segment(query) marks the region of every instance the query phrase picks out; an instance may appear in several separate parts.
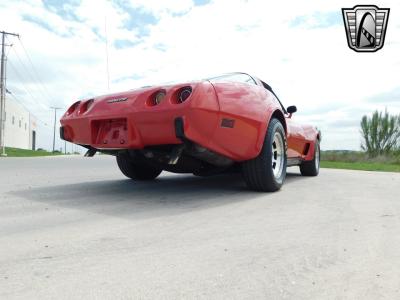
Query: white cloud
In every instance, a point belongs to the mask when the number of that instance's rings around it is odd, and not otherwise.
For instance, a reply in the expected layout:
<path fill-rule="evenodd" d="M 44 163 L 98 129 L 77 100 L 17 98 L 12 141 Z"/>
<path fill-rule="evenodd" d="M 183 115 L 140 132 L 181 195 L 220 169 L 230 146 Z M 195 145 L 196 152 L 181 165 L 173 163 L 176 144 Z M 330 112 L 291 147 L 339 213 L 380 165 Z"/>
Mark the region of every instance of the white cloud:
<path fill-rule="evenodd" d="M 107 85 L 104 34 L 105 17 L 107 22 L 111 84 L 111 91 L 125 90 L 148 84 L 203 77 L 231 71 L 244 71 L 269 81 L 285 104 L 296 104 L 300 110 L 294 117 L 300 121 L 312 122 L 324 131 L 323 148 L 344 148 L 357 149 L 359 145 L 359 134 L 357 124 L 363 114 L 387 107 L 394 113 L 400 113 L 400 102 L 371 101 L 370 97 L 395 90 L 400 84 L 398 77 L 400 69 L 400 5 L 395 1 L 380 1 L 377 6 L 391 8 L 388 31 L 384 48 L 376 53 L 356 53 L 348 48 L 341 18 L 341 8 L 352 6 L 346 1 L 262 1 L 216 0 L 206 5 L 196 7 L 191 0 L 166 1 L 144 0 L 119 1 L 122 5 L 108 1 L 97 1 L 83 0 L 79 6 L 64 4 L 64 8 L 75 15 L 76 19 L 63 17 L 48 9 L 39 1 L 10 2 L 0 4 L 0 19 L 4 30 L 20 33 L 23 42 L 29 52 L 50 97 L 44 97 L 40 87 L 34 82 L 28 82 L 28 75 L 23 83 L 45 105 L 62 105 L 66 107 L 78 98 L 107 92 Z M 51 125 L 51 112 L 30 103 L 27 95 L 20 95 L 34 113 Z M 128 28 L 126 24 L 132 21 L 138 21 L 142 12 L 153 16 L 156 21 L 137 27 Z M 14 48 L 25 65 L 29 65 L 19 44 L 15 42 Z M 9 85 L 18 88 L 20 81 L 10 70 Z M 117 40 L 130 41 L 134 46 L 119 48 L 114 47 Z M 46 147 L 50 146 L 51 135 L 45 134 L 40 142 Z M 9 56 L 10 61 L 23 70 L 12 50 Z M 36 24 L 27 20 L 27 16 L 34 17 L 44 23 Z M 52 30 L 45 29 L 43 24 Z"/>
<path fill-rule="evenodd" d="M 170 1 L 148 0 L 129 0 L 128 2 L 132 7 L 144 9 L 146 11 L 154 14 L 160 17 L 162 17 L 164 13 L 171 14 L 178 14 L 188 12 L 193 6 L 193 2 L 190 0 L 178 0 Z"/>

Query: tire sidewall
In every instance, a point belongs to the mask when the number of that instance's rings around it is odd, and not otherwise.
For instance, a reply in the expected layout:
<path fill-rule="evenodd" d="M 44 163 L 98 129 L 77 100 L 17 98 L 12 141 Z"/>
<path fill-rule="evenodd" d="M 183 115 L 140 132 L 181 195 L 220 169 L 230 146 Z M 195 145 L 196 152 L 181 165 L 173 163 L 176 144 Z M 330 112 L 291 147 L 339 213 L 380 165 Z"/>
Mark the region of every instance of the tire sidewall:
<path fill-rule="evenodd" d="M 116 158 L 118 167 L 125 176 L 132 179 L 137 180 L 151 180 L 156 178 L 162 171 L 162 169 L 159 169 L 147 164 L 139 163 L 134 163 L 131 159 L 128 154 L 118 154 Z"/>
<path fill-rule="evenodd" d="M 278 120 L 274 119 L 271 123 L 272 127 L 266 139 L 266 143 L 264 145 L 266 153 L 267 159 L 267 167 L 268 167 L 267 171 L 277 187 L 279 187 L 283 184 L 286 177 L 287 161 L 287 143 L 285 131 L 283 126 Z M 280 134 L 282 138 L 284 146 L 284 151 L 283 155 L 284 155 L 283 167 L 282 172 L 279 178 L 276 178 L 273 172 L 272 163 L 272 145 L 274 136 L 277 131 Z"/>
<path fill-rule="evenodd" d="M 315 145 L 314 158 L 313 162 L 315 167 L 315 172 L 317 176 L 319 173 L 320 167 L 320 163 L 321 157 L 319 141 L 317 140 L 316 139 Z M 316 155 L 318 151 L 318 167 L 317 169 L 316 164 L 317 156 Z"/>

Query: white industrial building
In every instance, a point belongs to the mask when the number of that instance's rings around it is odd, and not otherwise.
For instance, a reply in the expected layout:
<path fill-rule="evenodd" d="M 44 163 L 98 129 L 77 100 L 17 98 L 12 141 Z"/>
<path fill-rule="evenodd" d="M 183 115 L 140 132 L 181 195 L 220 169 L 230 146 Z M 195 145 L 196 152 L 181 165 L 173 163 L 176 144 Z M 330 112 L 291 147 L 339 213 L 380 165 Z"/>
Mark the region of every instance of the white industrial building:
<path fill-rule="evenodd" d="M 23 149 L 27 149 L 36 150 L 36 144 L 37 128 L 36 119 L 26 108 L 16 101 L 10 97 L 7 96 L 5 106 L 5 146 L 10 147 Z"/>

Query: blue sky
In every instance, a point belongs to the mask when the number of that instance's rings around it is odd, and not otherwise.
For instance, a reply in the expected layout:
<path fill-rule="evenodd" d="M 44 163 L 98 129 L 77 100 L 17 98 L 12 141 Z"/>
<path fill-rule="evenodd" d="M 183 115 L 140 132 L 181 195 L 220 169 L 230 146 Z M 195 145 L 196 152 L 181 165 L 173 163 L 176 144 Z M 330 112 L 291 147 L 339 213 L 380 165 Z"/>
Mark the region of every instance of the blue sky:
<path fill-rule="evenodd" d="M 339 14 L 337 10 L 333 10 L 335 11 L 323 12 L 325 13 L 317 12 L 312 13 L 314 14 L 296 16 L 295 18 L 290 21 L 289 26 L 292 27 L 300 27 L 302 26 L 309 29 L 316 28 L 325 28 L 333 26 L 342 25 L 343 20 L 341 14 Z"/>
<path fill-rule="evenodd" d="M 40 84 L 26 74 L 25 69 L 30 65 L 19 42 L 15 41 L 8 58 L 15 71 L 9 68 L 8 86 L 14 93 L 35 115 L 46 123 L 51 125 L 52 111 L 42 108 L 55 105 L 66 108 L 78 99 L 111 92 L 119 91 L 156 83 L 202 78 L 232 71 L 243 71 L 259 77 L 272 85 L 286 106 L 294 104 L 298 106 L 295 120 L 316 124 L 324 133 L 323 149 L 359 149 L 360 140 L 358 124 L 363 114 L 369 114 L 377 109 L 400 113 L 400 84 L 398 77 L 400 70 L 400 5 L 395 1 L 378 1 L 376 5 L 391 8 L 388 31 L 384 48 L 376 53 L 362 54 L 350 50 L 347 45 L 340 8 L 352 6 L 346 1 L 300 1 L 224 0 L 199 1 L 185 0 L 162 1 L 154 0 L 104 0 L 42 1 L 0 1 L 0 29 L 19 33 L 40 77 Z M 43 126 L 39 139 L 39 146 L 50 148 L 52 126 Z M 110 91 L 107 87 L 106 51 L 109 57 Z M 30 93 L 38 100 L 32 101 Z M 106 50 L 106 36 L 109 45 Z"/>

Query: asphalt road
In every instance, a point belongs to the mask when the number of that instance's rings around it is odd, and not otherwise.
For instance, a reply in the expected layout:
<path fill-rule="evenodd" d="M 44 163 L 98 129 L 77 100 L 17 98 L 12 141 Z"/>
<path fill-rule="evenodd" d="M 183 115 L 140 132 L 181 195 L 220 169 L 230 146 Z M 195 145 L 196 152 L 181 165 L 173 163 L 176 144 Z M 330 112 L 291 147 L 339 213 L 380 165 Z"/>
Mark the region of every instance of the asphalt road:
<path fill-rule="evenodd" d="M 323 169 L 319 177 L 313 178 L 300 177 L 297 168 L 292 168 L 283 189 L 278 193 L 267 194 L 248 191 L 238 175 L 227 175 L 205 178 L 165 173 L 155 182 L 137 183 L 124 178 L 120 173 L 112 157 L 98 156 L 93 158 L 67 157 L 0 159 L 0 299 L 267 299 L 400 299 L 400 174 L 333 170 Z"/>

